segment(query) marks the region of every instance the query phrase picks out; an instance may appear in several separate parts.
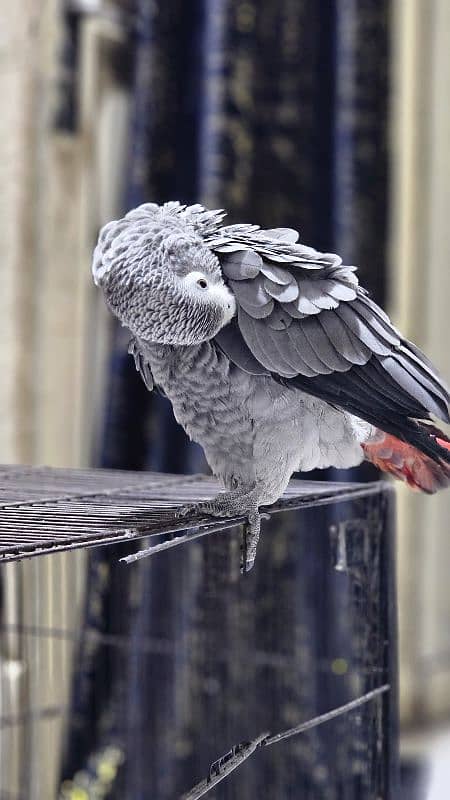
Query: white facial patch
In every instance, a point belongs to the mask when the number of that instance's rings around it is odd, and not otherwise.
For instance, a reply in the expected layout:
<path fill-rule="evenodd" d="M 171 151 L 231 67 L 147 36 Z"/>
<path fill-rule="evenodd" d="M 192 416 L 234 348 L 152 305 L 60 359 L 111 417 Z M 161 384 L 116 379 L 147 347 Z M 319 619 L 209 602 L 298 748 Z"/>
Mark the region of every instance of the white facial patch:
<path fill-rule="evenodd" d="M 208 289 L 212 284 L 210 278 L 200 271 L 192 271 L 183 277 L 182 281 L 185 286 L 191 286 L 202 289 Z"/>
<path fill-rule="evenodd" d="M 223 308 L 224 314 L 226 320 L 225 324 L 228 324 L 236 312 L 236 304 L 234 296 L 226 285 L 222 282 L 200 271 L 192 271 L 185 276 L 182 281 L 187 290 L 193 293 L 200 298 L 204 296 L 205 301 L 210 300 L 217 303 Z"/>

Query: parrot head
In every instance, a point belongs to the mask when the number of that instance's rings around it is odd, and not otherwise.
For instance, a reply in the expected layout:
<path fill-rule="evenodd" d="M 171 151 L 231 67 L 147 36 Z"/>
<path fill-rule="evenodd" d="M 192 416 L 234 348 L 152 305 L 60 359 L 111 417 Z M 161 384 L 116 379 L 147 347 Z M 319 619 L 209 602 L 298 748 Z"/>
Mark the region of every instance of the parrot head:
<path fill-rule="evenodd" d="M 231 320 L 236 310 L 234 297 L 224 282 L 217 257 L 205 244 L 202 238 L 192 225 L 168 212 L 164 214 L 164 208 L 148 204 L 148 214 L 143 206 L 120 220 L 111 222 L 102 228 L 94 254 L 92 269 L 95 283 L 102 288 L 108 306 L 124 325 L 143 341 L 172 345 L 193 345 L 211 339 Z"/>

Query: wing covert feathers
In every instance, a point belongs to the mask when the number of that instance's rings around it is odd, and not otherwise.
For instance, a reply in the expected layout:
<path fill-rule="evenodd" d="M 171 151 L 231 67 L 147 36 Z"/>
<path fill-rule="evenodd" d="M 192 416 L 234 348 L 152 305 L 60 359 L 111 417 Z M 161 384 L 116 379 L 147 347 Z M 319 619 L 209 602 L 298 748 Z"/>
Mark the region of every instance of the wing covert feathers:
<path fill-rule="evenodd" d="M 416 435 L 414 419 L 429 419 L 430 415 L 450 422 L 448 389 L 429 360 L 392 325 L 387 315 L 358 284 L 355 268 L 344 265 L 337 254 L 319 252 L 298 242 L 298 236 L 290 229 L 263 230 L 253 225 L 218 226 L 204 237 L 207 243 L 217 254 L 225 277 L 235 296 L 238 308 L 238 328 L 234 330 L 234 359 L 239 361 L 237 339 L 241 333 L 246 353 L 250 352 L 261 366 L 276 378 L 346 409 L 377 426 L 406 437 Z"/>

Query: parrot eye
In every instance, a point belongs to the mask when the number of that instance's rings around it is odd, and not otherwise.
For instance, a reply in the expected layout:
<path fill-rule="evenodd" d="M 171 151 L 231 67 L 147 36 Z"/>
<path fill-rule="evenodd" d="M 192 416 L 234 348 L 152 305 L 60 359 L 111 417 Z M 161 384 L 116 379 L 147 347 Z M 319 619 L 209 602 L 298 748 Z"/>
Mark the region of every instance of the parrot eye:
<path fill-rule="evenodd" d="M 182 279 L 183 283 L 187 286 L 193 288 L 195 285 L 196 289 L 200 289 L 203 291 L 210 288 L 212 285 L 209 280 L 209 276 L 205 275 L 204 271 L 197 270 L 193 270 L 188 272 Z"/>

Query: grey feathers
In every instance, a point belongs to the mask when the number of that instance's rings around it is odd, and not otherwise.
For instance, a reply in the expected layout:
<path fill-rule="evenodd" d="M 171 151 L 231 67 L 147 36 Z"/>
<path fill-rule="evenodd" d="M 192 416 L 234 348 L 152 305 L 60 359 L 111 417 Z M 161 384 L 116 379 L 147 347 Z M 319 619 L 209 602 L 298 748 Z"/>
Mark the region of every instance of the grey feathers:
<path fill-rule="evenodd" d="M 238 304 L 238 326 L 233 326 L 223 347 L 233 361 L 245 369 L 249 351 L 263 367 L 283 379 L 306 378 L 309 392 L 320 394 L 325 376 L 331 376 L 327 381 L 327 391 L 333 376 L 341 375 L 334 399 L 350 405 L 353 412 L 378 423 L 389 413 L 425 418 L 432 414 L 449 421 L 449 391 L 428 360 L 395 329 L 388 317 L 358 284 L 355 268 L 343 265 L 339 255 L 322 253 L 298 243 L 298 234 L 291 229 L 262 230 L 255 225 L 231 225 L 209 230 L 205 238 L 217 256 Z M 245 344 L 246 359 L 239 359 L 240 348 Z"/>
<path fill-rule="evenodd" d="M 208 211 L 198 204 L 188 207 L 173 202 L 160 206 L 150 203 L 133 210 L 124 219 L 107 225 L 102 231 L 94 258 L 93 271 L 96 282 L 102 283 L 109 269 L 139 246 L 157 248 L 171 237 L 192 241 L 193 255 L 199 241 L 220 266 L 222 277 L 234 296 L 238 313 L 231 322 L 222 327 L 212 340 L 234 365 L 246 372 L 257 375 L 270 373 L 274 378 L 344 408 L 385 430 L 393 414 L 397 423 L 404 418 L 426 418 L 431 414 L 448 421 L 449 392 L 437 372 L 421 352 L 402 337 L 385 314 L 358 284 L 355 268 L 344 265 L 337 254 L 319 252 L 298 242 L 298 232 L 288 228 L 264 230 L 258 226 L 245 224 L 223 225 L 224 211 Z M 137 367 L 149 385 L 153 380 L 135 347 L 133 353 Z M 194 314 L 186 307 L 186 321 Z M 208 330 L 221 325 L 212 320 Z"/>

